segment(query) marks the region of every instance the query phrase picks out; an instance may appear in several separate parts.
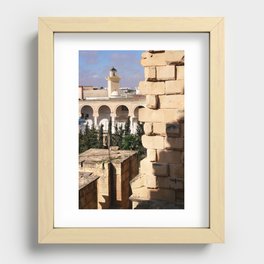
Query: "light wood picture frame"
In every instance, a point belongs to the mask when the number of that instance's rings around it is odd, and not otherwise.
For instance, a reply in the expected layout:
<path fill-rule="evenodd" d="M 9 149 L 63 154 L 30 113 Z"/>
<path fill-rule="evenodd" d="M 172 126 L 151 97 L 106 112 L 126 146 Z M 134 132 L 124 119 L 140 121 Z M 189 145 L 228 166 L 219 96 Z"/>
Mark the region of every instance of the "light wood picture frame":
<path fill-rule="evenodd" d="M 92 244 L 150 244 L 203 243 L 224 243 L 224 112 L 224 21 L 223 17 L 203 18 L 152 17 L 154 18 L 132 17 L 102 18 L 80 17 L 76 18 L 40 17 L 39 21 L 38 56 L 39 87 L 38 112 L 38 183 L 38 241 L 42 244 L 62 243 L 77 244 L 83 243 Z M 209 33 L 210 54 L 209 91 L 210 96 L 209 109 L 210 142 L 209 147 L 209 228 L 87 228 L 54 228 L 54 33 L 60 32 L 68 33 L 95 32 L 121 32 L 131 33 L 135 32 L 156 33 L 170 32 L 193 33 Z"/>

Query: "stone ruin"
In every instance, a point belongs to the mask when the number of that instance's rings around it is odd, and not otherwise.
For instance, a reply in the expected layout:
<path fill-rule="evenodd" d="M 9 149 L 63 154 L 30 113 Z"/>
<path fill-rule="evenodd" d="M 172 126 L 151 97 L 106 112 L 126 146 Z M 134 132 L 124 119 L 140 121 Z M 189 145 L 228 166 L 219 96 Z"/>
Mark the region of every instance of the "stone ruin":
<path fill-rule="evenodd" d="M 148 51 L 143 53 L 141 63 L 144 67 L 145 77 L 145 81 L 139 82 L 139 89 L 141 94 L 146 95 L 146 108 L 139 109 L 139 121 L 144 122 L 144 134 L 142 137 L 143 146 L 147 149 L 147 157 L 140 162 L 140 172 L 130 183 L 132 191 L 130 198 L 133 208 L 151 208 L 155 209 L 160 208 L 184 208 L 184 51 L 164 51 Z"/>
<path fill-rule="evenodd" d="M 109 152 L 108 149 L 92 149 L 92 148 L 79 155 L 79 209 L 131 209 L 132 205 L 130 199 L 131 192 L 130 181 L 138 175 L 138 169 L 139 167 L 137 153 L 137 151 L 112 149 Z"/>
<path fill-rule="evenodd" d="M 142 144 L 147 150 L 147 156 L 140 163 L 140 171 L 138 171 L 138 167 L 137 155 L 135 151 L 129 151 L 111 150 L 111 158 L 107 149 L 90 149 L 79 155 L 79 209 L 103 209 L 112 208 L 127 209 L 131 208 L 138 209 L 180 209 L 184 208 L 184 51 L 148 51 L 143 53 L 141 63 L 144 67 L 145 75 L 145 81 L 139 82 L 139 89 L 141 94 L 146 96 L 146 108 L 139 109 L 138 118 L 140 122 L 144 122 L 144 134 L 142 137 Z"/>

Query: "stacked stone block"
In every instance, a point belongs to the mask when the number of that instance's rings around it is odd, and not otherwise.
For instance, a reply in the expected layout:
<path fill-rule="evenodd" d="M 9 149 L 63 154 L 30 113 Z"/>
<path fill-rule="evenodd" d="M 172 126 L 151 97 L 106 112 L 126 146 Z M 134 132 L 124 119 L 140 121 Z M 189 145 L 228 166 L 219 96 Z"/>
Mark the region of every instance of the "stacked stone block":
<path fill-rule="evenodd" d="M 142 136 L 142 144 L 147 150 L 147 157 L 141 161 L 140 168 L 140 175 L 131 184 L 133 194 L 131 197 L 135 207 L 140 200 L 166 200 L 174 203 L 183 205 L 184 187 L 184 51 L 163 51 L 148 51 L 143 53 L 141 63 L 144 67 L 145 75 L 145 81 L 139 82 L 139 89 L 141 94 L 146 95 L 146 108 L 139 109 L 139 121 L 144 122 L 144 129 L 145 135 Z"/>
<path fill-rule="evenodd" d="M 97 208 L 100 209 L 106 209 L 110 208 L 111 204 L 111 187 L 110 176 L 111 172 L 110 167 L 111 169 L 111 163 L 108 161 L 100 162 L 102 161 L 96 162 L 92 160 L 85 160 L 82 165 L 82 171 L 85 172 L 90 172 L 94 174 L 99 176 L 97 183 L 97 193 L 98 197 L 97 202 Z"/>
<path fill-rule="evenodd" d="M 107 149 L 90 149 L 79 155 L 79 175 L 87 174 L 96 175 L 97 179 L 96 191 L 97 195 L 97 209 L 131 209 L 131 202 L 129 198 L 131 194 L 130 181 L 138 175 L 138 170 L 139 166 L 138 161 L 137 152 L 129 150 L 116 150 L 112 149 L 110 152 L 110 157 Z M 90 190 L 88 191 L 81 191 L 80 198 L 81 208 L 91 208 L 91 205 L 87 205 L 91 198 L 92 193 L 91 188 L 82 190 Z M 86 178 L 91 179 L 91 176 Z"/>
<path fill-rule="evenodd" d="M 99 177 L 94 175 L 91 176 L 91 173 L 80 172 L 79 177 L 79 209 L 97 209 L 98 203 L 97 182 Z"/>

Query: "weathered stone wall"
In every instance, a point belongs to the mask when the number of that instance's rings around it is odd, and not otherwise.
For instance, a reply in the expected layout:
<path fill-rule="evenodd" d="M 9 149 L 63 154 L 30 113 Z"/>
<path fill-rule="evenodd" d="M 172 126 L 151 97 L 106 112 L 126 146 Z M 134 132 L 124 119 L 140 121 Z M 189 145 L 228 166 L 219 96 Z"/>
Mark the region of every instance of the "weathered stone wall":
<path fill-rule="evenodd" d="M 109 153 L 107 149 L 90 149 L 79 155 L 79 164 L 80 162 L 79 171 L 81 173 L 91 173 L 99 177 L 97 184 L 98 201 L 97 208 L 102 209 L 116 208 L 117 209 L 130 209 L 132 206 L 131 202 L 129 198 L 132 192 L 131 193 L 130 181 L 138 175 L 138 160 L 136 151 L 124 150 L 111 150 L 109 159 Z"/>
<path fill-rule="evenodd" d="M 91 173 L 80 173 L 79 178 L 79 209 L 97 209 L 98 204 L 97 206 L 98 200 L 97 202 L 98 197 L 97 188 L 97 184 L 98 176 L 92 176 L 88 175 Z"/>
<path fill-rule="evenodd" d="M 139 167 L 137 155 L 138 154 L 134 153 L 126 159 L 124 160 L 114 160 L 112 161 L 114 182 L 115 180 L 113 195 L 114 193 L 114 206 L 121 209 L 128 209 L 132 207 L 131 202 L 129 198 L 132 193 L 130 186 L 130 180 L 131 180 L 137 176 Z"/>
<path fill-rule="evenodd" d="M 141 161 L 140 168 L 140 174 L 131 183 L 133 194 L 130 199 L 134 202 L 134 207 L 142 200 L 165 200 L 177 204 L 181 207 L 183 205 L 184 191 L 184 51 L 149 51 L 143 53 L 141 63 L 144 67 L 145 73 L 145 81 L 140 82 L 139 87 L 141 94 L 146 95 L 146 108 L 139 109 L 139 121 L 145 122 L 144 127 L 145 135 L 141 136 L 143 145 L 147 150 L 147 157 Z"/>
<path fill-rule="evenodd" d="M 110 174 L 110 165 L 109 161 L 98 161 L 85 160 L 82 165 L 82 166 L 81 170 L 85 172 L 90 172 L 94 174 L 99 176 L 97 187 L 98 198 L 97 201 L 98 202 L 97 207 L 99 209 L 106 209 L 110 208 L 111 204 L 111 195 Z"/>

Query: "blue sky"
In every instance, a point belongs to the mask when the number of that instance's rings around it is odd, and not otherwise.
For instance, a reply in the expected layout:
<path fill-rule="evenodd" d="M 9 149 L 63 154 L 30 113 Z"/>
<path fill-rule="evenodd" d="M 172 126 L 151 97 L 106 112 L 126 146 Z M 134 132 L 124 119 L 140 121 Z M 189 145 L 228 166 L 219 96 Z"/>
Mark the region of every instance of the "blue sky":
<path fill-rule="evenodd" d="M 114 66 L 117 70 L 117 74 L 121 77 L 120 84 L 121 87 L 128 87 L 133 88 L 138 86 L 139 81 L 144 80 L 144 74 L 143 67 L 140 63 L 141 58 L 142 50 L 130 50 L 128 51 L 124 50 L 120 51 L 116 50 L 96 51 L 95 50 L 91 51 L 79 51 L 79 85 L 87 86 L 90 85 L 98 87 L 107 87 L 107 82 L 104 78 L 109 75 L 109 70 Z"/>

